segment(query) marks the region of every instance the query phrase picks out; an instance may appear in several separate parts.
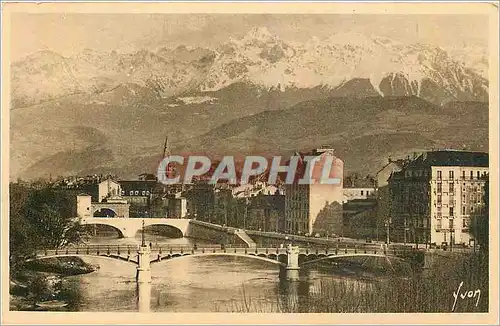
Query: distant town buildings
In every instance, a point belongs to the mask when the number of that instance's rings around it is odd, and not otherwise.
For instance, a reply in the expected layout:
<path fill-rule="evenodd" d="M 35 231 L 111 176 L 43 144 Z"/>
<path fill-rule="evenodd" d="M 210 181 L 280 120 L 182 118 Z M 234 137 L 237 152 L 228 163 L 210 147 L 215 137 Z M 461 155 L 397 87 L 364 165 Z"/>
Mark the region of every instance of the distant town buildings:
<path fill-rule="evenodd" d="M 232 193 L 233 197 L 238 198 L 253 197 L 260 194 L 265 195 L 275 195 L 279 194 L 283 195 L 283 190 L 275 185 L 269 185 L 262 181 L 256 181 L 256 182 L 238 186 L 232 189 Z"/>
<path fill-rule="evenodd" d="M 399 171 L 393 172 L 389 178 L 391 230 L 395 239 L 406 242 L 444 244 L 469 244 L 471 238 L 470 229 L 471 217 L 475 214 L 480 217 L 481 211 L 484 206 L 483 200 L 485 183 L 488 176 L 488 153 L 446 150 L 425 152 L 409 162 Z"/>
<path fill-rule="evenodd" d="M 488 153 L 448 150 L 428 151 L 401 159 L 390 159 L 372 176 L 360 176 L 355 173 L 343 178 L 343 162 L 329 149 L 317 149 L 307 153 L 294 153 L 300 157 L 295 183 L 283 185 L 284 175 L 279 175 L 278 184 L 269 185 L 258 176 L 250 180 L 250 184 L 232 185 L 228 183 L 212 184 L 205 178 L 197 178 L 193 184 L 162 185 L 153 174 L 141 174 L 137 180 L 121 180 L 112 176 L 61 177 L 50 183 L 55 188 L 64 189 L 75 197 L 78 217 L 148 218 L 153 217 L 178 218 L 191 218 L 223 225 L 264 231 L 316 236 L 339 235 L 350 237 L 425 244 L 470 244 L 473 239 L 471 233 L 471 223 L 484 215 L 485 186 L 489 173 Z M 331 159 L 335 162 L 332 176 L 340 178 L 340 184 L 321 184 L 316 182 L 326 159 Z M 314 158 L 314 168 L 310 170 L 311 182 L 299 184 L 297 176 L 303 177 L 307 167 L 306 156 Z"/>
<path fill-rule="evenodd" d="M 120 186 L 121 192 L 121 196 L 131 203 L 136 205 L 143 206 L 148 206 L 151 197 L 158 183 L 154 180 L 120 180 L 118 182 Z"/>

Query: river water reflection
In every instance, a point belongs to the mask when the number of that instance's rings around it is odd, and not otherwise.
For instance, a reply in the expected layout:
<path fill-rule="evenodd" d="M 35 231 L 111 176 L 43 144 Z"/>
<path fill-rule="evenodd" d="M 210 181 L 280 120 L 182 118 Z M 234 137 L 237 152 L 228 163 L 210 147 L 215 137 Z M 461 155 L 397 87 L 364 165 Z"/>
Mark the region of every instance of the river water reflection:
<path fill-rule="evenodd" d="M 264 312 L 278 311 L 291 302 L 300 302 L 299 298 L 308 296 L 322 280 L 328 280 L 339 278 L 330 272 L 312 269 L 301 270 L 301 281 L 289 283 L 279 278 L 279 266 L 268 262 L 242 257 L 220 256 L 193 257 L 185 256 L 152 264 L 152 282 L 150 292 L 150 311 L 158 312 L 243 312 L 246 306 L 251 305 L 253 309 Z M 76 300 L 71 306 L 71 310 L 80 311 L 138 311 L 138 291 L 144 292 L 150 289 L 144 287 L 140 289 L 135 281 L 136 266 L 131 264 L 116 260 L 93 257 L 85 257 L 84 261 L 101 266 L 99 270 L 89 274 L 66 277 L 64 283 L 78 292 Z M 186 238 L 174 239 L 148 236 L 145 241 L 155 243 L 183 244 L 204 243 L 196 240 Z M 139 244 L 141 239 L 94 239 L 92 243 L 121 244 Z M 354 283 L 357 279 L 351 278 Z"/>

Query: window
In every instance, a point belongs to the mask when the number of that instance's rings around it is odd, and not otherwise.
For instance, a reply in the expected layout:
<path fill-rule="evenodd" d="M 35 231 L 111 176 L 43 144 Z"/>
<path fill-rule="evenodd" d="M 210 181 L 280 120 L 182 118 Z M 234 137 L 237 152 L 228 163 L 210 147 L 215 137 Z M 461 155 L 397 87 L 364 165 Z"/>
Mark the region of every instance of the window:
<path fill-rule="evenodd" d="M 454 228 L 454 221 L 455 220 L 451 219 L 449 221 L 449 228 L 452 229 Z"/>
<path fill-rule="evenodd" d="M 125 191 L 122 190 L 121 193 L 121 195 L 125 195 Z"/>
<path fill-rule="evenodd" d="M 438 195 L 437 197 L 437 201 L 440 205 L 442 201 L 442 195 Z"/>
<path fill-rule="evenodd" d="M 149 195 L 151 193 L 148 191 L 146 191 L 146 195 Z"/>
<path fill-rule="evenodd" d="M 477 171 L 477 179 L 480 179 L 480 171 Z"/>
<path fill-rule="evenodd" d="M 473 179 L 473 171 L 470 171 L 470 179 Z"/>
<path fill-rule="evenodd" d="M 449 179 L 452 180 L 454 179 L 454 171 L 449 171 Z"/>
<path fill-rule="evenodd" d="M 452 217 L 454 216 L 454 207 L 450 207 L 449 210 L 449 216 Z"/>
<path fill-rule="evenodd" d="M 440 193 L 442 192 L 442 183 L 437 183 L 437 192 Z"/>
<path fill-rule="evenodd" d="M 462 179 L 465 179 L 466 175 L 466 173 L 464 169 L 462 172 Z"/>
<path fill-rule="evenodd" d="M 361 196 L 363 196 L 364 192 L 365 191 L 361 190 Z"/>
<path fill-rule="evenodd" d="M 462 202 L 466 203 L 464 202 L 466 202 L 466 196 L 464 193 L 462 197 Z"/>
<path fill-rule="evenodd" d="M 464 205 L 462 208 L 462 215 L 466 215 L 466 208 Z"/>
<path fill-rule="evenodd" d="M 132 191 L 130 191 L 129 194 L 131 196 L 133 196 L 134 192 Z"/>
<path fill-rule="evenodd" d="M 437 229 L 441 229 L 442 227 L 442 220 L 438 220 L 437 223 Z"/>
<path fill-rule="evenodd" d="M 437 179 L 440 180 L 442 179 L 442 171 L 437 171 Z"/>
<path fill-rule="evenodd" d="M 142 194 L 142 196 L 145 196 L 146 193 L 143 189 Z"/>
<path fill-rule="evenodd" d="M 449 193 L 452 193 L 450 194 L 454 193 L 454 183 L 449 183 Z"/>
<path fill-rule="evenodd" d="M 139 191 L 136 190 L 135 193 L 135 195 L 139 195 Z"/>

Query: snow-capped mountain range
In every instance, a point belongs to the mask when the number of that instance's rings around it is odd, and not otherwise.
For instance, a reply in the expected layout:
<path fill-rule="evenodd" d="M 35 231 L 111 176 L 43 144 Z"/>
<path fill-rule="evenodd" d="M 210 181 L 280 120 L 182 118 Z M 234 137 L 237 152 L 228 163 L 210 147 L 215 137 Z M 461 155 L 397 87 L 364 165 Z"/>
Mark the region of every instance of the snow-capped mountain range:
<path fill-rule="evenodd" d="M 238 82 L 248 83 L 264 89 L 278 89 L 284 91 L 288 89 L 323 87 L 338 89 L 355 79 L 367 79 L 375 91 L 382 96 L 406 96 L 415 95 L 439 104 L 457 100 L 488 101 L 487 58 L 484 49 L 445 49 L 429 44 L 404 44 L 384 37 L 363 35 L 354 33 L 336 33 L 325 39 L 312 38 L 305 43 L 285 42 L 265 28 L 255 28 L 241 38 L 231 38 L 225 43 L 213 49 L 178 47 L 174 49 L 162 48 L 155 51 L 144 50 L 126 54 L 115 52 L 106 53 L 87 50 L 73 57 L 64 57 L 54 52 L 44 51 L 33 54 L 12 65 L 13 107 L 22 107 L 72 94 L 97 94 L 109 91 L 123 84 L 134 84 L 152 91 L 142 94 L 154 94 L 158 98 L 187 93 L 191 91 L 200 92 L 216 91 Z"/>

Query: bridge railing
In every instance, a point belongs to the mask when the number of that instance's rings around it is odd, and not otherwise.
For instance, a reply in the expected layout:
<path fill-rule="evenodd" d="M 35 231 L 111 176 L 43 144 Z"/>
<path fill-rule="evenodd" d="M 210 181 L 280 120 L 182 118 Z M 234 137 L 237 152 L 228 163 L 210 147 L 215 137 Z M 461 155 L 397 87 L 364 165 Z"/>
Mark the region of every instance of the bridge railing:
<path fill-rule="evenodd" d="M 221 253 L 256 254 L 281 254 L 286 253 L 287 248 L 257 248 L 237 247 L 215 246 L 202 246 L 198 247 L 192 246 L 178 246 L 164 245 L 162 246 L 152 247 L 152 254 L 170 254 L 209 253 Z M 54 249 L 48 249 L 42 250 L 37 253 L 38 256 L 69 255 L 109 255 L 132 256 L 136 254 L 140 246 L 114 245 L 96 245 L 80 246 L 76 246 Z"/>
<path fill-rule="evenodd" d="M 160 245 L 151 245 L 151 251 L 156 254 L 181 253 L 220 253 L 222 252 L 227 253 L 264 254 L 287 254 L 286 247 L 267 246 L 267 247 L 248 248 L 243 246 L 205 245 L 200 246 L 186 245 L 175 245 L 164 244 Z M 360 254 L 390 255 L 401 256 L 413 252 L 423 251 L 413 248 L 382 248 L 374 246 L 370 247 L 362 246 L 356 246 L 352 247 L 346 246 L 333 246 L 326 248 L 315 247 L 317 248 L 300 247 L 300 254 L 331 255 Z M 38 253 L 38 255 L 50 255 L 79 254 L 83 255 L 87 254 L 96 255 L 136 255 L 139 245 L 124 245 L 88 244 L 90 245 L 71 246 L 55 249 L 47 249 Z"/>

